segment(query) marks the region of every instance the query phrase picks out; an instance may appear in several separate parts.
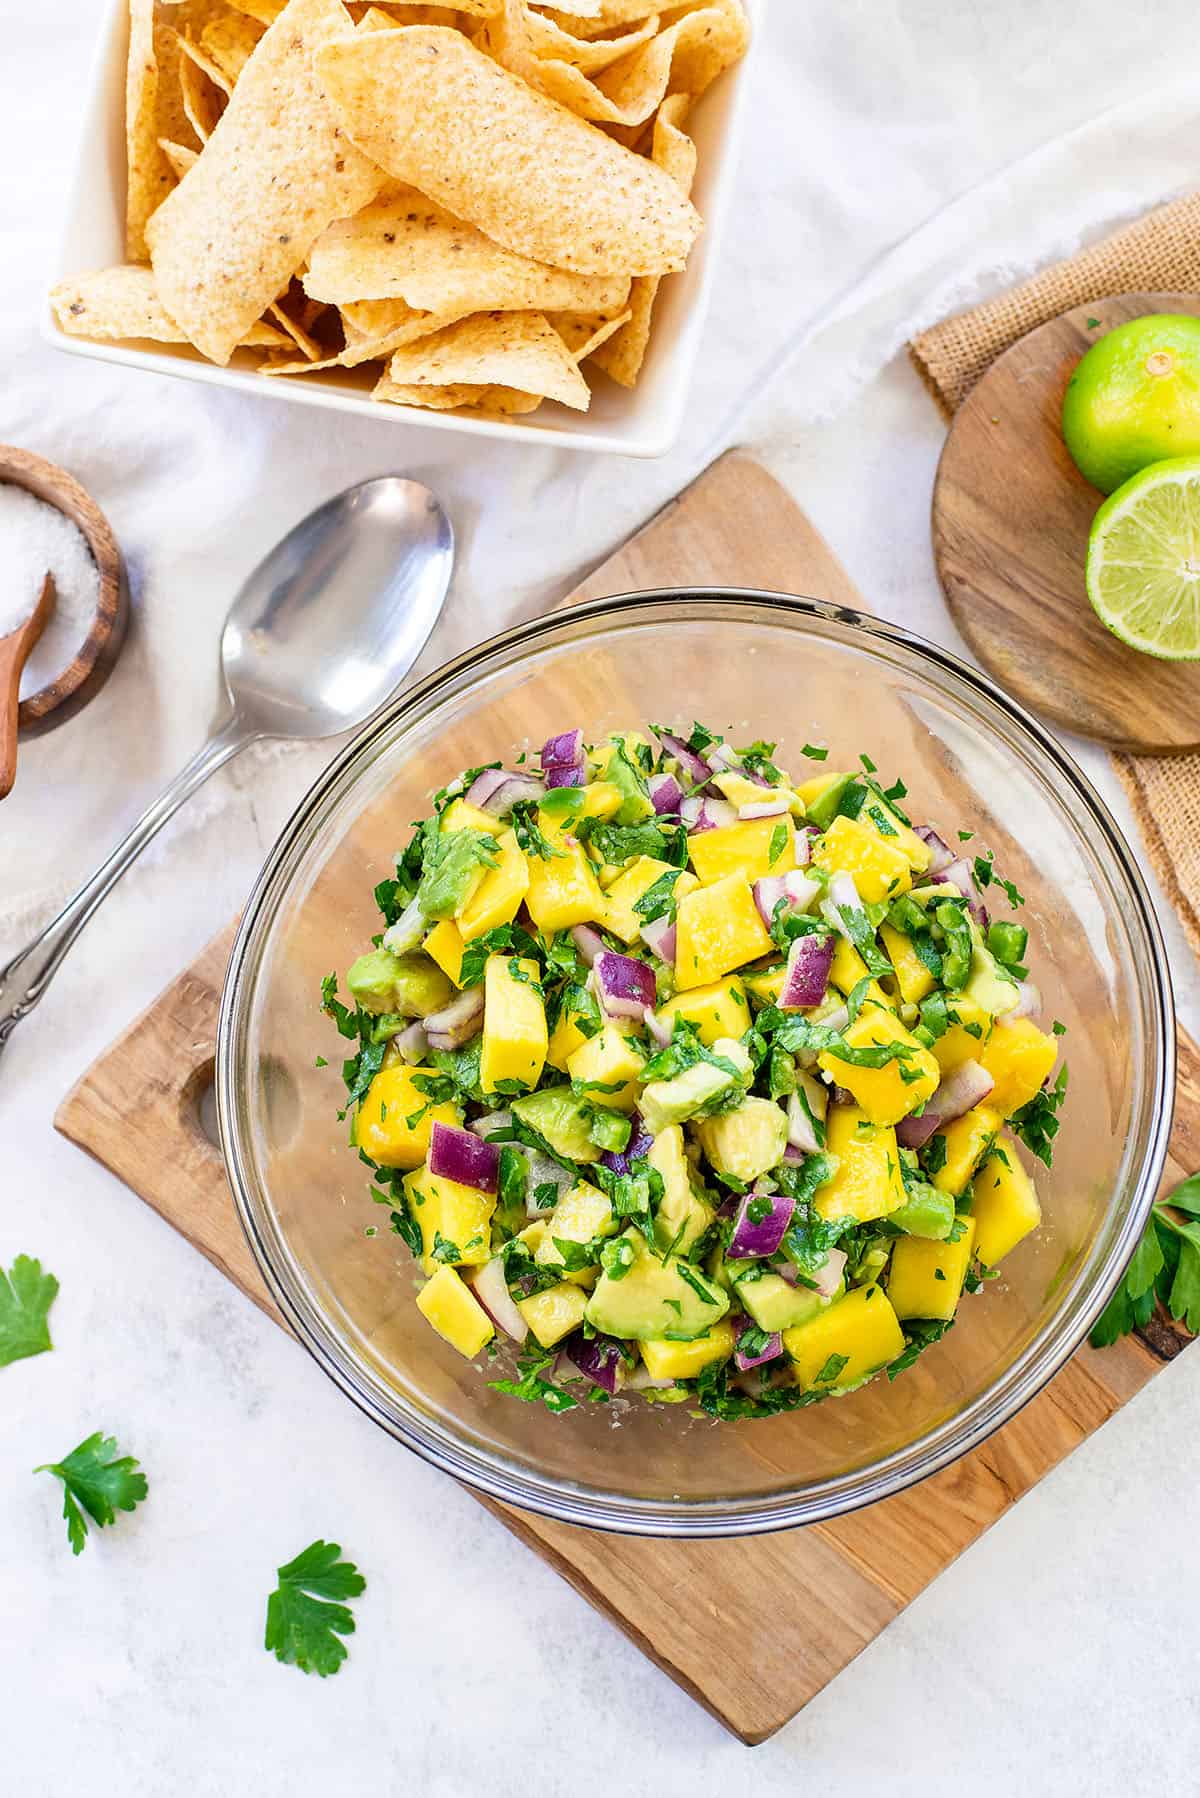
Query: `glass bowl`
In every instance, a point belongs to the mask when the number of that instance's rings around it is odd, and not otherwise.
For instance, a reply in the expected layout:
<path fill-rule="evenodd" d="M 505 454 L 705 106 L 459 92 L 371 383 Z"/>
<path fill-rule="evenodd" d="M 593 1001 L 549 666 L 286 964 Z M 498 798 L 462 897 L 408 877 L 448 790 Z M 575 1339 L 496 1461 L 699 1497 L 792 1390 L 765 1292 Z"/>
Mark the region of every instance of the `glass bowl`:
<path fill-rule="evenodd" d="M 423 680 L 356 736 L 303 800 L 267 861 L 243 917 L 225 985 L 218 1042 L 217 1099 L 228 1175 L 251 1247 L 283 1314 L 324 1369 L 362 1409 L 410 1448 L 491 1498 L 584 1526 L 673 1537 L 752 1533 L 821 1520 L 895 1493 L 982 1442 L 1040 1389 L 1076 1349 L 1114 1287 L 1145 1223 L 1165 1160 L 1174 1086 L 1173 1006 L 1161 937 L 1133 856 L 1091 785 L 1038 724 L 989 683 L 943 650 L 849 609 L 763 591 L 689 590 L 633 594 L 563 611 L 493 639 Z M 371 895 L 436 790 L 463 767 L 517 754 L 578 723 L 590 741 L 615 728 L 699 718 L 734 739 L 779 739 L 779 760 L 801 778 L 804 743 L 829 744 L 829 767 L 854 766 L 861 751 L 908 784 L 907 810 L 950 834 L 968 828 L 1025 895 L 1031 962 L 1049 1017 L 1063 1021 L 1070 1082 L 1053 1173 L 1038 1169 L 1045 1223 L 1009 1257 L 983 1297 L 965 1302 L 955 1329 L 893 1383 L 883 1378 L 849 1396 L 772 1419 L 723 1424 L 635 1399 L 556 1414 L 488 1389 L 489 1372 L 464 1360 L 429 1328 L 412 1303 L 418 1275 L 338 1123 L 340 1042 L 318 1004 L 322 975 L 344 970 L 381 926 Z"/>

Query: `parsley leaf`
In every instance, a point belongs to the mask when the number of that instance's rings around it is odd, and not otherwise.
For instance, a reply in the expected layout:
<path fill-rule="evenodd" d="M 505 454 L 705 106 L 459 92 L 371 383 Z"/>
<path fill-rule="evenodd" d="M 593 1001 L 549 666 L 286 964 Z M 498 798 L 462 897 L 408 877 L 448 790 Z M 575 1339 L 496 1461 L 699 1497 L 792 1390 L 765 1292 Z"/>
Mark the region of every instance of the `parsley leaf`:
<path fill-rule="evenodd" d="M 1108 1346 L 1132 1330 L 1146 1326 L 1158 1301 L 1194 1335 L 1200 1333 L 1200 1173 L 1191 1176 L 1156 1205 L 1123 1279 L 1094 1326 L 1088 1339 L 1095 1348 Z M 1171 1213 L 1183 1213 L 1183 1222 Z"/>
<path fill-rule="evenodd" d="M 543 1402 L 552 1413 L 559 1413 L 575 1407 L 579 1401 L 570 1393 L 544 1376 L 544 1370 L 552 1366 L 557 1358 L 557 1350 L 546 1351 L 536 1347 L 521 1352 L 517 1358 L 518 1380 L 504 1379 L 488 1382 L 489 1388 L 529 1403 Z"/>
<path fill-rule="evenodd" d="M 355 1619 L 342 1600 L 361 1596 L 367 1583 L 354 1564 L 341 1558 L 341 1545 L 318 1539 L 305 1548 L 295 1559 L 278 1569 L 279 1587 L 268 1597 L 264 1645 L 279 1661 L 325 1677 L 338 1672 L 348 1652 L 341 1638 L 355 1632 Z"/>
<path fill-rule="evenodd" d="M 87 1516 L 100 1528 L 112 1525 L 117 1509 L 131 1512 L 147 1495 L 147 1480 L 132 1456 L 118 1457 L 116 1441 L 97 1431 L 81 1443 L 59 1463 L 43 1464 L 33 1470 L 50 1472 L 62 1481 L 64 1489 L 63 1513 L 73 1554 L 78 1555 L 85 1547 L 88 1533 Z"/>
<path fill-rule="evenodd" d="M 828 748 L 816 746 L 810 743 L 804 743 L 800 753 L 808 759 L 823 762 L 827 759 L 829 752 Z"/>
<path fill-rule="evenodd" d="M 41 1261 L 19 1254 L 8 1273 L 0 1265 L 0 1367 L 51 1350 L 53 1346 L 48 1328 L 48 1312 L 59 1290 L 59 1284 L 54 1275 L 42 1271 Z"/>
<path fill-rule="evenodd" d="M 1010 1118 L 1010 1126 L 1031 1151 L 1049 1168 L 1053 1165 L 1053 1141 L 1060 1127 L 1060 1121 L 1056 1115 L 1065 1098 L 1068 1081 L 1068 1070 L 1065 1064 L 1060 1070 L 1054 1085 L 1039 1092 Z"/>

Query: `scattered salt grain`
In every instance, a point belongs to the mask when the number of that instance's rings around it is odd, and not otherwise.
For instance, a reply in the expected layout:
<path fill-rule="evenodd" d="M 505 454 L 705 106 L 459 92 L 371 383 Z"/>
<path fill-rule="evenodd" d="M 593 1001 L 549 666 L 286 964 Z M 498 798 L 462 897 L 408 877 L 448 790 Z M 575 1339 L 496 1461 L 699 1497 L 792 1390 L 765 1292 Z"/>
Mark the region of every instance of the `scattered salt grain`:
<path fill-rule="evenodd" d="M 55 680 L 71 662 L 84 641 L 95 614 L 99 592 L 99 573 L 81 530 L 59 510 L 12 483 L 0 482 L 0 638 L 19 628 L 34 612 L 47 571 L 54 577 L 57 601 L 40 637 L 26 661 L 20 683 L 20 696 L 23 700 Z"/>

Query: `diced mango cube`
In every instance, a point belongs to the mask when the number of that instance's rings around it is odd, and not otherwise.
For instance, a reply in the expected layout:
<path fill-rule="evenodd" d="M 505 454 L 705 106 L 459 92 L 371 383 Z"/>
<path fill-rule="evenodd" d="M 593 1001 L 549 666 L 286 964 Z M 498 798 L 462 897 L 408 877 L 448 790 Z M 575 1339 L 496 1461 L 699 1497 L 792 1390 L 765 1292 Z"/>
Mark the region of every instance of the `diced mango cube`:
<path fill-rule="evenodd" d="M 583 923 L 604 921 L 606 901 L 597 881 L 595 871 L 582 846 L 573 836 L 564 833 L 554 843 L 556 853 L 549 857 L 531 856 L 528 860 L 529 885 L 525 900 L 529 912 L 539 930 L 548 935 Z"/>
<path fill-rule="evenodd" d="M 496 1091 L 501 1081 L 516 1081 L 533 1088 L 542 1073 L 548 1046 L 545 1007 L 539 984 L 540 969 L 533 959 L 490 955 L 485 966 L 483 1043 L 480 1064 L 480 1083 L 485 1092 Z"/>
<path fill-rule="evenodd" d="M 829 873 L 844 872 L 852 876 L 860 896 L 865 903 L 881 903 L 908 891 L 912 883 L 912 867 L 903 851 L 859 820 L 838 816 L 817 843 L 814 862 Z"/>
<path fill-rule="evenodd" d="M 442 1266 L 419 1292 L 416 1299 L 417 1307 L 436 1331 L 468 1360 L 474 1358 L 495 1334 L 492 1320 L 452 1266 Z"/>
<path fill-rule="evenodd" d="M 439 830 L 445 834 L 468 828 L 498 838 L 499 830 L 497 819 L 460 796 L 450 804 L 442 815 Z"/>
<path fill-rule="evenodd" d="M 1000 1021 L 993 1030 L 985 1048 L 977 1058 L 996 1083 L 988 1098 L 989 1106 L 1007 1118 L 1031 1100 L 1038 1092 L 1054 1067 L 1057 1057 L 1057 1043 L 1054 1037 L 1042 1032 L 1028 1018 L 1018 1018 L 1010 1022 Z"/>
<path fill-rule="evenodd" d="M 943 1073 L 951 1073 L 968 1060 L 981 1061 L 983 1051 L 993 1029 L 993 1016 L 964 993 L 947 995 L 947 1014 L 950 1020 L 949 1028 L 933 1042 L 932 1051 Z"/>
<path fill-rule="evenodd" d="M 971 1262 L 976 1227 L 973 1219 L 962 1219 L 964 1228 L 956 1241 L 939 1241 L 907 1235 L 900 1236 L 893 1246 L 888 1277 L 888 1296 L 899 1319 L 923 1318 L 947 1321 L 954 1316 Z"/>
<path fill-rule="evenodd" d="M 447 1101 L 431 1106 L 428 1095 L 414 1084 L 415 1074 L 429 1078 L 432 1072 L 394 1063 L 376 1075 L 358 1108 L 355 1127 L 356 1145 L 373 1161 L 384 1168 L 417 1169 L 428 1155 L 432 1124 L 436 1121 L 452 1126 L 460 1123 L 455 1105 Z"/>
<path fill-rule="evenodd" d="M 750 1025 L 750 1011 L 742 980 L 737 975 L 728 975 L 720 981 L 678 994 L 661 1008 L 660 1016 L 669 1023 L 678 1015 L 694 1025 L 702 1043 L 710 1047 L 721 1037 L 741 1038 Z"/>
<path fill-rule="evenodd" d="M 411 1212 L 421 1231 L 424 1252 L 421 1264 L 427 1274 L 433 1274 L 439 1264 L 479 1265 L 490 1259 L 490 1227 L 497 1197 L 441 1176 L 434 1176 L 426 1166 L 405 1177 L 403 1184 Z"/>
<path fill-rule="evenodd" d="M 516 1302 L 519 1311 L 542 1348 L 551 1348 L 583 1323 L 588 1294 L 582 1286 L 567 1280 Z"/>
<path fill-rule="evenodd" d="M 465 944 L 457 923 L 449 918 L 438 922 L 424 939 L 423 948 L 456 986 L 461 986 L 461 966 Z"/>
<path fill-rule="evenodd" d="M 795 790 L 807 811 L 833 783 L 846 780 L 850 778 L 842 773 L 825 771 L 806 781 L 797 783 Z"/>
<path fill-rule="evenodd" d="M 528 865 L 512 830 L 505 830 L 498 837 L 498 866 L 488 870 L 457 918 L 457 923 L 462 939 L 468 942 L 515 919 L 529 886 Z"/>
<path fill-rule="evenodd" d="M 796 1383 L 806 1391 L 824 1389 L 836 1392 L 857 1385 L 896 1359 L 906 1346 L 895 1311 L 882 1288 L 872 1285 L 852 1289 L 847 1295 L 807 1321 L 783 1331 L 783 1345 L 792 1362 Z"/>
<path fill-rule="evenodd" d="M 594 1020 L 587 1019 L 588 1029 L 580 1028 L 580 1014 L 571 1008 L 569 1000 L 565 996 L 558 1019 L 550 1036 L 547 1054 L 547 1063 L 561 1072 L 565 1072 L 571 1054 L 589 1040 L 589 1033 L 595 1034 Z"/>
<path fill-rule="evenodd" d="M 830 972 L 830 984 L 844 996 L 849 995 L 853 990 L 868 974 L 867 965 L 860 953 L 846 937 L 838 936 Z M 866 990 L 866 999 L 888 1010 L 896 1010 L 896 1003 L 884 990 L 877 979 Z"/>
<path fill-rule="evenodd" d="M 771 817 L 743 820 L 730 825 L 695 833 L 688 840 L 689 857 L 701 883 L 711 885 L 736 872 L 750 882 L 770 874 L 782 874 L 795 868 L 795 838 L 791 817 L 785 813 Z"/>
<path fill-rule="evenodd" d="M 639 1345 L 642 1358 L 653 1379 L 692 1379 L 713 1362 L 727 1360 L 734 1352 L 735 1338 L 731 1324 L 724 1318 L 711 1326 L 704 1335 L 685 1342 L 661 1340 L 644 1340 Z"/>
<path fill-rule="evenodd" d="M 874 792 L 869 792 L 857 815 L 858 820 L 866 827 L 873 830 L 891 847 L 901 850 L 915 874 L 923 874 L 928 870 L 932 857 L 930 848 L 899 816 L 890 805 L 880 800 Z"/>
<path fill-rule="evenodd" d="M 940 1074 L 935 1058 L 924 1049 L 891 1011 L 866 1003 L 843 1033 L 846 1042 L 855 1050 L 894 1044 L 908 1052 L 876 1068 L 854 1065 L 841 1059 L 831 1050 L 818 1056 L 819 1065 L 838 1083 L 849 1090 L 872 1124 L 893 1125 L 929 1099 L 939 1084 Z"/>
<path fill-rule="evenodd" d="M 678 906 L 675 969 L 677 987 L 682 991 L 712 983 L 725 974 L 765 955 L 773 946 L 754 901 L 749 882 L 743 874 L 736 873 L 685 895 Z"/>
<path fill-rule="evenodd" d="M 906 1193 L 902 1181 L 895 1130 L 890 1126 L 875 1126 L 858 1107 L 838 1105 L 829 1107 L 826 1118 L 827 1151 L 838 1158 L 838 1166 L 832 1178 L 818 1189 L 814 1201 L 817 1212 L 828 1221 L 848 1216 L 864 1223 L 886 1215 L 906 1203 Z"/>
<path fill-rule="evenodd" d="M 617 1228 L 610 1201 L 597 1187 L 581 1179 L 558 1200 L 548 1219 L 548 1235 L 574 1242 L 585 1243 L 614 1234 Z"/>
<path fill-rule="evenodd" d="M 934 975 L 922 959 L 911 938 L 885 922 L 880 931 L 885 951 L 894 969 L 897 988 L 904 1003 L 916 1005 L 932 990 L 936 983 Z"/>
<path fill-rule="evenodd" d="M 998 1133 L 1002 1122 L 1000 1114 L 989 1103 L 978 1105 L 947 1125 L 931 1141 L 931 1147 L 941 1138 L 945 1146 L 945 1161 L 931 1176 L 932 1184 L 941 1191 L 957 1197 L 964 1191 L 976 1168 Z"/>
<path fill-rule="evenodd" d="M 785 986 L 787 978 L 787 962 L 779 962 L 760 969 L 743 970 L 740 977 L 746 990 L 765 1002 L 777 1005 Z"/>
<path fill-rule="evenodd" d="M 1011 1138 L 1001 1138 L 982 1163 L 973 1181 L 971 1214 L 976 1226 L 975 1246 L 980 1259 L 986 1266 L 993 1267 L 1041 1222 L 1041 1213 L 1036 1188 L 1018 1157 L 1016 1146 Z"/>
<path fill-rule="evenodd" d="M 554 1246 L 550 1226 L 550 1217 L 538 1218 L 519 1233 L 518 1240 L 524 1244 L 539 1265 L 561 1270 L 563 1263 L 562 1255 Z M 579 1285 L 590 1291 L 595 1282 L 597 1269 L 582 1268 L 563 1274 L 563 1280 L 568 1283 Z"/>
<path fill-rule="evenodd" d="M 643 1058 L 632 1041 L 607 1022 L 598 1034 L 585 1041 L 568 1057 L 567 1070 L 572 1080 L 585 1088 L 587 1097 L 594 1105 L 627 1112 L 633 1110 L 637 1100 L 637 1083 L 644 1065 Z"/>
<path fill-rule="evenodd" d="M 644 919 L 634 909 L 635 905 L 655 883 L 668 874 L 675 876 L 671 892 L 677 900 L 687 892 L 695 890 L 699 883 L 694 874 L 653 857 L 641 856 L 627 869 L 621 872 L 607 888 L 606 928 L 627 943 L 632 943 L 637 939 Z"/>

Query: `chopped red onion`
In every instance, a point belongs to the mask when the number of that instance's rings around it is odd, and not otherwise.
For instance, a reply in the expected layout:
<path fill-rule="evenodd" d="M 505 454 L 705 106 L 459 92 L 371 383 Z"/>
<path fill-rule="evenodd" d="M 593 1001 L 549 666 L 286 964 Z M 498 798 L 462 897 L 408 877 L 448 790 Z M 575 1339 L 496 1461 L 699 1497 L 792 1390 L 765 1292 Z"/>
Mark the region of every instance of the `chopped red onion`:
<path fill-rule="evenodd" d="M 691 750 L 683 740 L 673 734 L 657 730 L 656 734 L 664 751 L 675 758 L 688 778 L 696 785 L 703 785 L 711 779 L 712 769 L 707 761 Z"/>
<path fill-rule="evenodd" d="M 541 749 L 540 760 L 543 770 L 562 767 L 573 767 L 581 765 L 583 758 L 583 733 L 580 727 L 557 735 L 546 740 Z"/>
<path fill-rule="evenodd" d="M 393 1045 L 401 1059 L 407 1064 L 419 1064 L 429 1050 L 428 1038 L 423 1020 L 418 1020 L 408 1026 L 393 1039 Z"/>
<path fill-rule="evenodd" d="M 806 1158 L 806 1154 L 804 1150 L 789 1142 L 785 1148 L 782 1159 L 786 1164 L 795 1165 L 802 1164 Z"/>
<path fill-rule="evenodd" d="M 794 853 L 797 869 L 809 865 L 814 837 L 820 833 L 810 826 L 804 826 L 794 831 Z"/>
<path fill-rule="evenodd" d="M 602 1008 L 611 1017 L 633 1017 L 641 1021 L 646 1008 L 654 1004 L 656 997 L 656 984 L 653 972 L 645 962 L 605 949 L 597 956 L 593 966 L 593 977 Z"/>
<path fill-rule="evenodd" d="M 674 774 L 664 772 L 650 776 L 647 783 L 648 789 L 656 815 L 678 814 L 684 797 L 683 788 Z"/>
<path fill-rule="evenodd" d="M 759 877 L 753 888 L 756 905 L 765 924 L 769 927 L 780 902 L 786 902 L 789 911 L 804 911 L 821 891 L 820 884 L 796 870 L 783 875 Z"/>
<path fill-rule="evenodd" d="M 545 772 L 545 784 L 547 789 L 579 787 L 585 784 L 585 772 L 582 766 L 571 768 L 553 768 Z"/>
<path fill-rule="evenodd" d="M 676 1384 L 675 1378 L 656 1378 L 651 1376 L 649 1370 L 644 1363 L 640 1363 L 627 1377 L 623 1383 L 625 1389 L 633 1391 L 668 1389 Z"/>
<path fill-rule="evenodd" d="M 1004 1024 L 1021 1017 L 1036 1018 L 1040 1016 L 1042 1009 L 1042 998 L 1039 988 L 1030 980 L 1019 982 L 1018 989 L 1019 996 L 1017 1005 L 998 1019 L 997 1023 Z"/>
<path fill-rule="evenodd" d="M 694 794 L 683 800 L 680 808 L 681 816 L 691 834 L 711 829 L 728 827 L 737 821 L 737 812 L 735 807 L 725 800 L 708 798 Z"/>
<path fill-rule="evenodd" d="M 674 964 L 677 939 L 675 922 L 664 915 L 640 926 L 640 934 L 644 942 L 659 959 L 670 964 Z"/>
<path fill-rule="evenodd" d="M 833 1298 L 843 1277 L 847 1259 L 846 1252 L 838 1248 L 831 1248 L 822 1266 L 811 1275 L 816 1289 L 820 1296 L 827 1299 Z"/>
<path fill-rule="evenodd" d="M 570 1335 L 564 1345 L 565 1355 L 582 1376 L 600 1386 L 611 1395 L 616 1392 L 624 1366 L 622 1347 L 616 1339 L 598 1332 L 589 1338 L 581 1328 Z"/>
<path fill-rule="evenodd" d="M 594 963 L 596 958 L 604 949 L 604 939 L 598 931 L 587 925 L 577 925 L 572 927 L 569 934 L 582 959 L 590 968 Z"/>
<path fill-rule="evenodd" d="M 864 908 L 853 877 L 846 872 L 838 872 L 829 880 L 827 897 L 820 903 L 821 914 L 831 926 L 848 941 L 853 942 L 848 926 L 841 913 L 842 906 L 854 912 L 862 912 Z"/>
<path fill-rule="evenodd" d="M 723 741 L 709 747 L 707 758 L 712 768 L 730 771 L 741 771 L 741 759 L 728 743 Z"/>
<path fill-rule="evenodd" d="M 420 944 L 429 926 L 415 895 L 398 918 L 383 934 L 381 946 L 398 955 L 409 952 Z"/>
<path fill-rule="evenodd" d="M 790 947 L 785 981 L 778 1003 L 781 1010 L 804 1010 L 820 1004 L 825 997 L 834 955 L 834 936 L 828 933 L 820 934 L 811 933 L 795 938 Z"/>
<path fill-rule="evenodd" d="M 520 1145 L 520 1151 L 526 1158 L 528 1173 L 526 1189 L 526 1215 L 534 1219 L 548 1217 L 553 1206 L 538 1205 L 535 1196 L 540 1188 L 551 1185 L 555 1190 L 555 1204 L 575 1183 L 575 1176 L 558 1162 L 536 1150 Z"/>
<path fill-rule="evenodd" d="M 467 1276 L 474 1295 L 496 1326 L 519 1343 L 524 1342 L 528 1334 L 528 1328 L 508 1289 L 502 1258 L 496 1256 Z"/>
<path fill-rule="evenodd" d="M 828 1106 L 828 1091 L 820 1081 L 802 1071 L 797 1071 L 797 1089 L 788 1098 L 788 1142 L 790 1146 L 807 1153 L 816 1153 L 823 1147 L 812 1121 L 824 1122 Z"/>
<path fill-rule="evenodd" d="M 513 1113 L 507 1110 L 500 1110 L 485 1113 L 466 1124 L 466 1128 L 485 1141 L 510 1129 L 513 1121 Z"/>
<path fill-rule="evenodd" d="M 673 1027 L 658 1015 L 652 1006 L 648 1006 L 644 1009 L 643 1018 L 647 1031 L 658 1047 L 664 1048 L 672 1041 Z"/>
<path fill-rule="evenodd" d="M 729 1260 L 767 1257 L 777 1252 L 794 1212 L 795 1200 L 782 1193 L 768 1194 L 760 1192 L 757 1187 L 744 1197 L 738 1209 L 727 1252 Z M 756 1221 L 749 1216 L 750 1206 L 760 1207 L 765 1201 L 769 1208 L 765 1216 Z"/>
<path fill-rule="evenodd" d="M 942 882 L 955 885 L 968 901 L 968 911 L 982 929 L 986 929 L 989 921 L 988 912 L 983 902 L 970 864 L 959 857 L 939 872 Z"/>
<path fill-rule="evenodd" d="M 736 1367 L 741 1371 L 745 1372 L 765 1362 L 777 1358 L 782 1352 L 782 1338 L 779 1332 L 768 1334 L 766 1346 L 757 1354 L 745 1354 L 739 1346 L 735 1351 L 734 1359 Z M 731 1317 L 731 1324 L 739 1341 L 748 1330 L 757 1330 L 758 1327 L 750 1317 L 744 1314 L 736 1314 Z"/>
<path fill-rule="evenodd" d="M 931 875 L 937 875 L 949 868 L 956 858 L 954 853 L 935 830 L 931 826 L 919 825 L 914 827 L 914 834 L 924 842 L 931 851 L 931 858 L 928 871 Z"/>
<path fill-rule="evenodd" d="M 922 1115 L 903 1119 L 896 1126 L 897 1139 L 901 1146 L 918 1150 L 945 1124 L 958 1118 L 984 1100 L 994 1087 L 993 1077 L 975 1060 L 967 1060 L 945 1078 L 928 1101 Z"/>
<path fill-rule="evenodd" d="M 497 1191 L 500 1154 L 498 1146 L 464 1129 L 435 1121 L 431 1129 L 428 1167 L 432 1174 L 489 1194 Z"/>
<path fill-rule="evenodd" d="M 478 775 L 465 794 L 465 800 L 497 818 L 507 815 L 517 803 L 540 800 L 544 795 L 544 784 L 528 774 L 501 769 L 486 769 Z"/>
<path fill-rule="evenodd" d="M 738 805 L 737 812 L 739 820 L 746 821 L 776 816 L 786 815 L 791 811 L 787 797 L 781 794 L 776 798 L 753 803 Z"/>
<path fill-rule="evenodd" d="M 446 1008 L 425 1018 L 424 1024 L 431 1048 L 444 1051 L 458 1048 L 478 1032 L 484 1012 L 484 996 L 481 986 L 465 991 Z"/>

